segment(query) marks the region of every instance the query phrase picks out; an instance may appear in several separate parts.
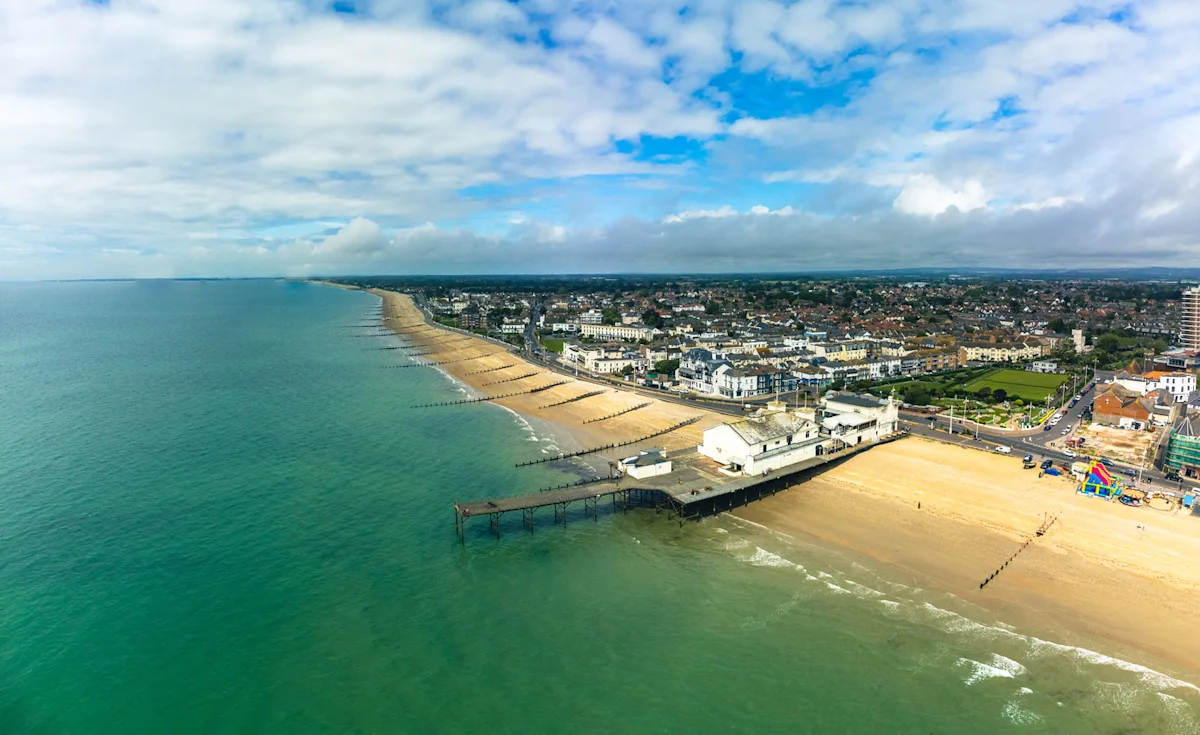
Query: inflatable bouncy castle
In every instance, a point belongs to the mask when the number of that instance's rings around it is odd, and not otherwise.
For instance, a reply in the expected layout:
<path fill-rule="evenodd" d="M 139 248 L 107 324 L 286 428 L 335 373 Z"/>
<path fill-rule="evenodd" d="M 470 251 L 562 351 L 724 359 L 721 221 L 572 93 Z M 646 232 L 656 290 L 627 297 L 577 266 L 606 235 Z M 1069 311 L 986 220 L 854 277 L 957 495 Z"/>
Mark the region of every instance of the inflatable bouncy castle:
<path fill-rule="evenodd" d="M 1083 494 L 1096 496 L 1109 499 L 1119 496 L 1121 492 L 1121 480 L 1114 477 L 1106 466 L 1094 458 L 1089 463 L 1079 490 Z"/>

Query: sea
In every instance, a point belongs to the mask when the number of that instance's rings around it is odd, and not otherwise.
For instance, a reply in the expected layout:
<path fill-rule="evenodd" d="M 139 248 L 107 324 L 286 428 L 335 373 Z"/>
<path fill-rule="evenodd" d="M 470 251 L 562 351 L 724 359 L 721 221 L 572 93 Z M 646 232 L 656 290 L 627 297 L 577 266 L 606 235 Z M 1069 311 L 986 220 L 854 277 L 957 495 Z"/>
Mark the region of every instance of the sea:
<path fill-rule="evenodd" d="M 557 452 L 553 434 L 496 405 L 413 408 L 463 397 L 466 390 L 436 368 L 416 367 L 400 351 L 376 349 L 403 343 L 370 327 L 380 300 L 366 293 L 282 280 L 146 281 L 0 284 L 0 734 L 138 735 L 236 733 L 1200 733 L 1200 689 L 1175 677 L 1077 645 L 1034 638 L 943 593 L 905 586 L 837 551 L 784 538 L 726 515 L 682 525 L 647 508 L 616 514 L 604 503 L 595 519 L 576 506 L 565 528 L 544 510 L 531 534 L 516 514 L 504 518 L 498 540 L 475 518 L 461 543 L 455 532 L 453 501 L 513 495 L 576 479 L 581 469 L 562 462 L 516 468 L 516 463 Z"/>

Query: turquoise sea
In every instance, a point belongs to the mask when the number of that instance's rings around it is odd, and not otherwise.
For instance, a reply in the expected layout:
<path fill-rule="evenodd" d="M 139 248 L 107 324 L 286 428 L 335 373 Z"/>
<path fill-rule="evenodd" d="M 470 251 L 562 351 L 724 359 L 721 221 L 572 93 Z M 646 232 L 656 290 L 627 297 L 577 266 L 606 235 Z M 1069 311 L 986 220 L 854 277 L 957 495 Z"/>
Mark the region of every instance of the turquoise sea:
<path fill-rule="evenodd" d="M 463 546 L 454 535 L 452 500 L 519 493 L 574 477 L 570 468 L 512 466 L 550 449 L 545 433 L 495 405 L 419 410 L 410 406 L 459 396 L 459 387 L 433 369 L 381 370 L 406 358 L 370 348 L 397 342 L 343 327 L 367 320 L 379 301 L 368 294 L 282 281 L 180 282 L 0 284 L 0 734 L 69 734 L 562 732 L 665 733 L 1200 733 L 1200 691 L 1170 677 L 1088 651 L 1024 636 L 939 594 L 894 584 L 832 550 L 790 543 L 728 517 L 680 526 L 647 510 L 584 520 L 581 509 L 565 530 L 544 514 L 536 534 L 522 533 L 519 516 L 508 518 L 499 542 L 477 520 Z"/>

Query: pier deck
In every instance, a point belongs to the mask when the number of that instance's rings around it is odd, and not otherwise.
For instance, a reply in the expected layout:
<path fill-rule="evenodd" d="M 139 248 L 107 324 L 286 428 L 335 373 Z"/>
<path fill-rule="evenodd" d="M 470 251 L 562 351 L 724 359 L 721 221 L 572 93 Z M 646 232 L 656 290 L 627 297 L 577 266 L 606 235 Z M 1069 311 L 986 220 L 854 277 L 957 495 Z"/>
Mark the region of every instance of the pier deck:
<path fill-rule="evenodd" d="M 499 537 L 499 518 L 507 512 L 522 511 L 526 528 L 533 531 L 535 510 L 552 506 L 555 511 L 555 522 L 566 524 L 566 509 L 571 503 L 583 501 L 586 512 L 596 519 L 599 499 L 609 496 L 615 509 L 626 510 L 632 505 L 667 509 L 669 517 L 677 517 L 680 522 L 731 509 L 776 493 L 802 480 L 805 474 L 813 470 L 848 458 L 868 449 L 901 437 L 902 433 L 873 442 L 845 448 L 833 453 L 811 458 L 765 476 L 729 476 L 718 471 L 716 463 L 694 451 L 677 453 L 672 456 L 673 470 L 670 474 L 644 479 L 623 477 L 545 492 L 532 493 L 514 497 L 455 503 L 456 529 L 460 539 L 465 539 L 465 521 L 471 517 L 488 516 L 493 534 Z"/>

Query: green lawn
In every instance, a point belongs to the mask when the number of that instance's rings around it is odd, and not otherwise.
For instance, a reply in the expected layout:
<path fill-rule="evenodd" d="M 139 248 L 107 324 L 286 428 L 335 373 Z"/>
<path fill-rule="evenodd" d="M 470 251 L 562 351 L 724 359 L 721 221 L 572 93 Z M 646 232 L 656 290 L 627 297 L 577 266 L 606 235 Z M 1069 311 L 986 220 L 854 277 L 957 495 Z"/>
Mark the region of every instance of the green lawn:
<path fill-rule="evenodd" d="M 1039 402 L 1043 401 L 1068 379 L 1068 375 L 1056 373 L 1038 373 L 1022 370 L 1004 369 L 975 379 L 966 384 L 963 388 L 969 391 L 977 391 L 981 388 L 1004 389 L 1011 398 L 1021 397 L 1027 401 Z"/>
<path fill-rule="evenodd" d="M 541 343 L 548 351 L 561 353 L 563 350 L 564 339 L 539 338 Z"/>

